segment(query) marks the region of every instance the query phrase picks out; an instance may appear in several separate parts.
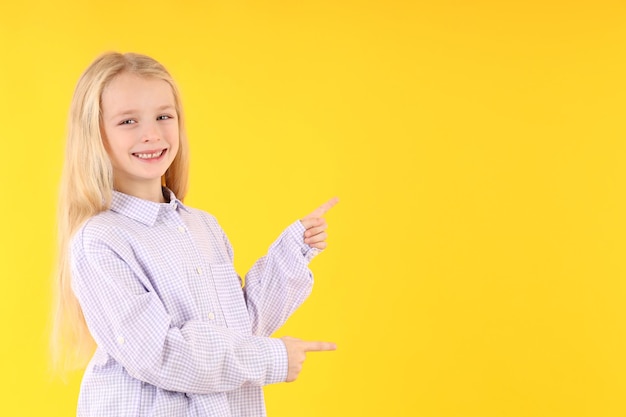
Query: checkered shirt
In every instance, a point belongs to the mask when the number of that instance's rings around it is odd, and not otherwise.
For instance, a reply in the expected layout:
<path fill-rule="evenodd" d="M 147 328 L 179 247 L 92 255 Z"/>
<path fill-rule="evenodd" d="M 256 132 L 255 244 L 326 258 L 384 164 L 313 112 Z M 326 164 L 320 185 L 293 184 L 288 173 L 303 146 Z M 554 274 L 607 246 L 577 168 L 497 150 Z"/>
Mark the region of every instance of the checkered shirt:
<path fill-rule="evenodd" d="M 262 389 L 263 385 L 285 381 L 287 374 L 287 358 L 285 346 L 281 340 L 269 337 L 309 295 L 314 280 L 307 264 L 319 251 L 303 243 L 304 228 L 299 220 L 287 228 L 271 246 L 266 256 L 257 261 L 246 276 L 244 289 L 234 268 L 232 247 L 215 218 L 208 213 L 185 206 L 167 189 L 170 197 L 169 203 L 157 203 L 114 192 L 111 209 L 90 218 L 74 236 L 71 247 L 72 285 L 91 333 L 98 347 L 84 374 L 78 402 L 77 416 L 112 417 L 134 416 L 173 417 L 191 416 L 252 417 L 266 415 Z"/>

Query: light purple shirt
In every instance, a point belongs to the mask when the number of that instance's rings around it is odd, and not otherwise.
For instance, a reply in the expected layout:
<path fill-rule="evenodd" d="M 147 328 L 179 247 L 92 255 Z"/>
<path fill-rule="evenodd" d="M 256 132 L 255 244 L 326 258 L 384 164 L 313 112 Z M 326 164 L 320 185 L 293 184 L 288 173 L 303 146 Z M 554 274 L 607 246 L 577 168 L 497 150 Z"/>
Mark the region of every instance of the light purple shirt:
<path fill-rule="evenodd" d="M 303 243 L 304 228 L 299 220 L 287 228 L 271 246 L 266 256 L 258 260 L 247 275 L 244 289 L 234 268 L 232 247 L 215 218 L 206 212 L 184 206 L 170 191 L 170 203 L 154 203 L 114 191 L 111 209 L 89 219 L 73 238 L 71 248 L 72 284 L 90 331 L 98 347 L 84 375 L 78 402 L 78 416 L 161 416 L 165 417 L 196 416 L 251 417 L 265 415 L 262 385 L 285 381 L 287 374 L 287 355 L 283 341 L 269 337 L 309 295 L 314 280 L 307 264 L 319 251 Z"/>

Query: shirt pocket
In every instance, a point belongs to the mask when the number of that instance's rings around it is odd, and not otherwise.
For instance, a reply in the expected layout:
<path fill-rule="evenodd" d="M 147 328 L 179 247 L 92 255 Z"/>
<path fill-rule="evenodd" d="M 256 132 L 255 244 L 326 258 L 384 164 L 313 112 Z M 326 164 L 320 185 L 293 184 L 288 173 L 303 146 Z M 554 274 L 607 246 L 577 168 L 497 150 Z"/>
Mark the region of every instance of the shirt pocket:
<path fill-rule="evenodd" d="M 250 319 L 245 300 L 241 282 L 232 264 L 228 263 L 216 263 L 209 265 L 216 291 L 220 308 L 228 328 L 242 332 L 246 334 L 251 334 L 251 326 Z"/>

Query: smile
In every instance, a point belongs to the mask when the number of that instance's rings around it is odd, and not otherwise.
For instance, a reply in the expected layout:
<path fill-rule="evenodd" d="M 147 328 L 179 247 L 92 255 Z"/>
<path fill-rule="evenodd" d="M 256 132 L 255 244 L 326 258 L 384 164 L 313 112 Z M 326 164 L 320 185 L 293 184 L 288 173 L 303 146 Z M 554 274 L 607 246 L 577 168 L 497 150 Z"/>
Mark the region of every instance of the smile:
<path fill-rule="evenodd" d="M 156 159 L 162 156 L 167 150 L 168 149 L 163 149 L 161 150 L 149 153 L 133 153 L 132 155 L 137 157 L 141 159 L 147 160 L 152 159 Z"/>

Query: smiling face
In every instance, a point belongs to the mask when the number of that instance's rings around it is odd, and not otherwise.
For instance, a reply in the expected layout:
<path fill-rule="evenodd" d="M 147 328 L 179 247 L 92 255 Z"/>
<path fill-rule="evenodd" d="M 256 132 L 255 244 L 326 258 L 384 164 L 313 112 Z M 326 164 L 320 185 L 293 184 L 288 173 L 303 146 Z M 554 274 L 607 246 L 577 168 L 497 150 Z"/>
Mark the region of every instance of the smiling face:
<path fill-rule="evenodd" d="M 127 194 L 154 201 L 163 201 L 161 190 L 161 178 L 175 158 L 179 145 L 179 130 L 174 96 L 171 87 L 166 81 L 156 78 L 143 77 L 127 72 L 115 77 L 103 90 L 101 101 L 102 112 L 101 129 L 105 147 L 112 163 L 115 188 Z"/>

